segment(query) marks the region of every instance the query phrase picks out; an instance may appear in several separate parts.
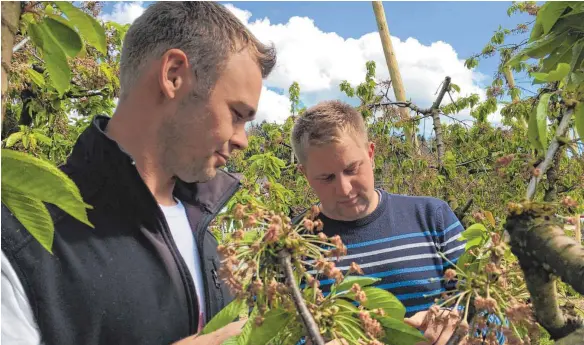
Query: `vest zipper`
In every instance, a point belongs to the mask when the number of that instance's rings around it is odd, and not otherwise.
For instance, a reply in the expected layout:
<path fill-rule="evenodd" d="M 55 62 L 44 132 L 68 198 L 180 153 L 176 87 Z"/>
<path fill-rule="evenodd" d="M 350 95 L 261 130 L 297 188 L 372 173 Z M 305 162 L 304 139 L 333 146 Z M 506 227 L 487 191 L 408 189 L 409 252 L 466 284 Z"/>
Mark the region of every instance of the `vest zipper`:
<path fill-rule="evenodd" d="M 195 321 L 195 315 L 197 315 L 197 320 L 199 314 L 195 309 L 195 304 L 198 309 L 198 300 L 195 292 L 194 283 L 194 278 L 191 276 L 187 266 L 178 249 L 172 237 L 168 223 L 160 207 L 156 203 L 159 219 L 161 222 L 162 228 L 161 232 L 163 239 L 169 248 L 179 268 L 179 273 L 182 279 L 187 299 L 187 304 L 189 319 L 189 334 L 195 334 L 197 330 L 197 323 Z"/>
<path fill-rule="evenodd" d="M 153 204 L 156 211 L 156 217 L 159 222 L 160 231 L 162 238 L 169 250 L 177 266 L 184 288 L 188 314 L 188 321 L 189 335 L 195 334 L 197 330 L 198 322 L 195 322 L 195 315 L 198 320 L 199 313 L 195 311 L 195 304 L 198 309 L 198 300 L 195 292 L 194 281 L 189 272 L 188 268 L 177 247 L 172 237 L 168 223 L 161 208 L 158 204 L 155 198 L 143 181 L 142 183 L 145 192 L 150 196 L 150 200 Z M 142 181 L 141 177 L 136 169 L 133 170 L 137 178 Z"/>
<path fill-rule="evenodd" d="M 210 212 L 203 218 L 197 231 L 198 236 L 197 240 L 197 244 L 199 251 L 200 260 L 203 263 L 205 259 L 203 253 L 204 249 L 202 245 L 204 241 L 205 236 L 208 231 L 208 227 L 211 222 L 217 215 L 233 195 L 238 191 L 241 186 L 241 182 L 237 182 L 220 200 L 218 210 L 215 214 Z M 205 313 L 206 323 L 211 320 L 209 310 L 210 312 L 211 307 L 209 290 L 205 288 Z M 219 280 L 214 261 L 213 263 L 213 267 L 211 271 L 214 282 L 216 288 L 219 289 L 221 285 Z M 208 286 L 207 274 L 203 274 L 204 286 Z"/>

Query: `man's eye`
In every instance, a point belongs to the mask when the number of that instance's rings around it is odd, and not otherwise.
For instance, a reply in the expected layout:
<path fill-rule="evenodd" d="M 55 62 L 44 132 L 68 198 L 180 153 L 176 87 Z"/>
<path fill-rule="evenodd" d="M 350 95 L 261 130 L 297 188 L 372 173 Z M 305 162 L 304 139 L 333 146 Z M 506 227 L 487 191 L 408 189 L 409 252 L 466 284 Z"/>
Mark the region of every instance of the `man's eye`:
<path fill-rule="evenodd" d="M 346 170 L 345 169 L 345 173 L 349 175 L 355 175 L 358 171 L 359 166 L 355 166 L 350 168 Z"/>
<path fill-rule="evenodd" d="M 334 179 L 334 175 L 330 175 L 326 177 L 321 179 L 321 180 L 326 182 L 330 182 Z"/>
<path fill-rule="evenodd" d="M 234 110 L 232 110 L 232 112 L 238 120 L 242 120 L 243 118 L 243 116 L 238 111 Z"/>

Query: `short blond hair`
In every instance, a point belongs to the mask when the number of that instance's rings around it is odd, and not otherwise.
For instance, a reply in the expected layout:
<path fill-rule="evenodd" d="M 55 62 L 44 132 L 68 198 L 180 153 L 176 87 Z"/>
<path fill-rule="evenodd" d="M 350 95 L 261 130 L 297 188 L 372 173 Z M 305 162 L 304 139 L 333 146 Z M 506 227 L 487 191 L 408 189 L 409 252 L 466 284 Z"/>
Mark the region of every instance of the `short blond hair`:
<path fill-rule="evenodd" d="M 305 164 L 306 160 L 306 150 L 312 146 L 320 146 L 332 143 L 338 143 L 344 134 L 350 134 L 357 142 L 361 141 L 364 146 L 368 141 L 368 138 L 366 126 L 362 116 L 355 108 L 348 104 L 337 100 L 321 102 L 305 111 L 296 121 L 292 130 L 291 137 L 291 142 L 293 150 L 300 164 Z"/>

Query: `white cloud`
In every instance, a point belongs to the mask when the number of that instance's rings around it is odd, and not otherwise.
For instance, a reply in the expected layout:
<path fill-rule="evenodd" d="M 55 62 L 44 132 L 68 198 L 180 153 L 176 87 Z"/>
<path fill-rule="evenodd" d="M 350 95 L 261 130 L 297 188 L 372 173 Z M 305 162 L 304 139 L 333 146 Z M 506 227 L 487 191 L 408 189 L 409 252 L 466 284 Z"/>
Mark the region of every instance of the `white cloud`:
<path fill-rule="evenodd" d="M 291 17 L 286 24 L 272 24 L 268 17 L 249 21 L 253 14 L 228 3 L 227 7 L 263 42 L 273 42 L 278 52 L 278 62 L 273 72 L 266 81 L 266 85 L 287 90 L 292 82 L 298 81 L 301 91 L 301 98 L 308 107 L 321 100 L 333 98 L 345 98 L 339 89 L 340 81 L 347 80 L 354 86 L 364 80 L 366 62 L 371 60 L 376 62 L 378 80 L 388 79 L 389 75 L 378 32 L 372 32 L 355 39 L 346 39 L 333 32 L 324 32 L 316 26 L 313 20 L 307 17 Z M 396 55 L 407 97 L 421 107 L 429 107 L 435 98 L 439 86 L 447 74 L 461 89 L 461 97 L 476 93 L 484 100 L 485 92 L 477 85 L 485 76 L 465 68 L 463 59 L 459 58 L 451 45 L 441 41 L 424 46 L 416 38 L 408 38 L 403 41 L 396 37 L 392 37 L 392 42 Z M 443 104 L 450 104 L 450 97 L 445 97 Z M 393 97 L 393 89 L 389 94 Z"/>
<path fill-rule="evenodd" d="M 100 16 L 102 20 L 109 21 L 113 21 L 122 24 L 128 24 L 133 22 L 137 18 L 144 12 L 145 8 L 142 1 L 136 1 L 132 2 L 121 2 L 115 4 L 111 13 L 103 14 Z"/>
<path fill-rule="evenodd" d="M 303 103 L 308 107 L 324 99 L 348 99 L 339 90 L 340 81 L 347 80 L 354 86 L 363 81 L 366 72 L 365 63 L 371 60 L 376 62 L 378 81 L 388 79 L 389 75 L 378 32 L 368 33 L 356 39 L 350 38 L 346 39 L 333 32 L 325 32 L 318 28 L 313 20 L 307 17 L 291 17 L 285 24 L 272 24 L 268 18 L 252 19 L 252 13 L 227 3 L 226 7 L 233 13 L 263 42 L 273 42 L 278 52 L 278 64 L 265 82 L 265 86 L 287 90 L 291 83 L 295 81 L 299 83 Z M 406 97 L 421 107 L 429 107 L 435 98 L 440 84 L 447 75 L 461 88 L 461 97 L 477 92 L 481 99 L 485 99 L 485 92 L 478 84 L 486 77 L 477 72 L 466 69 L 464 63 L 450 44 L 440 41 L 427 45 L 422 44 L 415 38 L 400 39 L 392 36 L 392 42 L 406 92 Z M 261 96 L 257 119 L 281 122 L 287 117 L 289 110 L 289 102 L 287 96 L 278 94 L 264 87 Z M 113 12 L 102 17 L 125 23 L 132 21 L 143 12 L 145 6 L 140 2 L 116 3 Z M 462 119 L 470 119 L 469 112 L 465 111 L 458 115 Z M 448 96 L 444 99 L 443 104 L 451 103 Z M 495 114 L 492 120 L 501 121 Z M 393 89 L 389 94 L 393 100 Z"/>
<path fill-rule="evenodd" d="M 262 89 L 257 113 L 255 118 L 258 123 L 264 120 L 271 122 L 283 123 L 290 116 L 290 107 L 291 105 L 288 97 L 279 94 L 271 90 L 269 90 L 264 86 Z"/>
<path fill-rule="evenodd" d="M 506 106 L 503 104 L 497 104 L 497 108 L 495 112 L 487 116 L 488 121 L 497 126 L 502 126 L 502 119 L 501 110 Z"/>

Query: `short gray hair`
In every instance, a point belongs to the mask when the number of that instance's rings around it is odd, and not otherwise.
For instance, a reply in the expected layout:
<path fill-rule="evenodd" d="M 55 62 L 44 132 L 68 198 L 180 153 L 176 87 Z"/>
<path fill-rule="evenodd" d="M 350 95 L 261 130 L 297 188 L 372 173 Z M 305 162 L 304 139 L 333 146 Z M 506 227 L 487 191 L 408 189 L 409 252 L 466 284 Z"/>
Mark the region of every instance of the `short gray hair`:
<path fill-rule="evenodd" d="M 240 49 L 248 48 L 255 55 L 264 79 L 268 76 L 277 61 L 274 47 L 263 44 L 229 11 L 222 5 L 212 2 L 203 1 L 185 2 L 162 1 L 149 6 L 141 16 L 135 20 L 126 33 L 122 48 L 120 66 L 120 99 L 124 98 L 139 78 L 142 69 L 150 60 L 160 58 L 165 52 L 173 48 L 182 50 L 187 56 L 197 81 L 197 90 L 193 90 L 196 94 L 209 92 L 216 82 L 230 55 Z"/>

